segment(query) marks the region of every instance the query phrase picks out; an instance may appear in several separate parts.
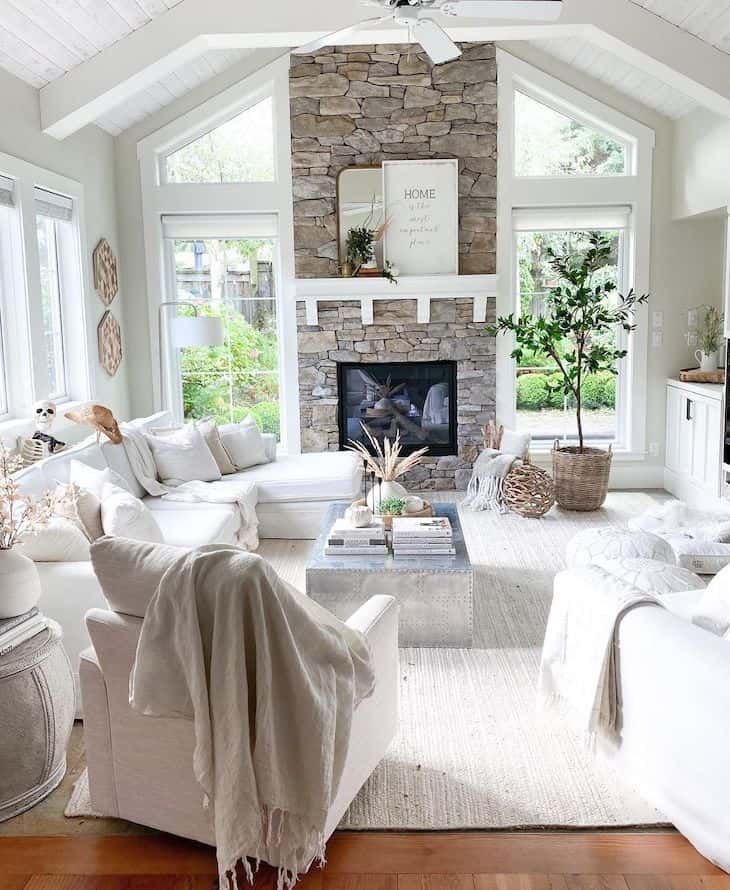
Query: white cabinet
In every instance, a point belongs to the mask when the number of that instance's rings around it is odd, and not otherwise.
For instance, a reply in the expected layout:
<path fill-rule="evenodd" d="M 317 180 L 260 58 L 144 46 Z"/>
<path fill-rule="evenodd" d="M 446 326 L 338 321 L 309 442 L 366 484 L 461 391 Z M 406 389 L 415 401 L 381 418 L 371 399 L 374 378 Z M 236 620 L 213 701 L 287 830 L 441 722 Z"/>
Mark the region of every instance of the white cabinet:
<path fill-rule="evenodd" d="M 697 503 L 720 496 L 723 443 L 723 386 L 712 384 L 692 384 L 670 379 L 667 388 L 666 441 L 664 482 L 667 490 L 683 500 Z"/>

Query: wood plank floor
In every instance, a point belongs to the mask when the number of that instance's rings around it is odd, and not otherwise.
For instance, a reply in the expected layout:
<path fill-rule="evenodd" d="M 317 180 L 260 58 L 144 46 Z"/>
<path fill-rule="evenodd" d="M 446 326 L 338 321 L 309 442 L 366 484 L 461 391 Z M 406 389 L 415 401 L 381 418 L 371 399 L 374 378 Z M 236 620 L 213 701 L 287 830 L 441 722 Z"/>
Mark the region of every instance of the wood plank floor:
<path fill-rule="evenodd" d="M 327 868 L 313 871 L 299 883 L 300 890 L 730 890 L 730 878 L 702 857 L 677 832 L 647 832 L 336 833 L 329 843 Z M 212 848 L 164 835 L 152 837 L 24 837 L 0 838 L 0 890 L 214 890 L 215 862 Z M 275 890 L 275 873 L 267 869 L 258 874 L 255 890 Z"/>

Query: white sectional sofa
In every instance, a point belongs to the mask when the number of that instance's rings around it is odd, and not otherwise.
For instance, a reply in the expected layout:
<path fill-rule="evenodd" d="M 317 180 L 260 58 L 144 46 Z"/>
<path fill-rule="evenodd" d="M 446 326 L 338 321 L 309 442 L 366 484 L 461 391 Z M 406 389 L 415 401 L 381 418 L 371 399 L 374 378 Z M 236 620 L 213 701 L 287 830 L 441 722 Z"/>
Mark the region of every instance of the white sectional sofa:
<path fill-rule="evenodd" d="M 272 461 L 223 478 L 223 481 L 245 479 L 256 483 L 258 498 L 257 514 L 260 538 L 315 539 L 328 505 L 334 501 L 350 502 L 361 493 L 362 463 L 352 452 L 336 452 L 275 457 L 275 440 L 271 436 L 266 444 Z M 93 436 L 78 445 L 21 471 L 17 477 L 23 492 L 36 495 L 69 480 L 70 462 L 74 459 L 99 469 L 109 467 L 121 476 L 129 489 L 153 511 L 166 544 L 191 547 L 212 543 L 235 543 L 240 525 L 240 513 L 233 504 L 179 503 L 148 496 L 135 478 L 122 443 L 116 445 L 105 439 L 100 442 Z M 79 655 L 90 644 L 83 617 L 90 608 L 105 608 L 105 602 L 91 566 L 88 562 L 37 563 L 43 591 L 39 606 L 45 614 L 59 622 L 64 632 L 64 644 L 78 679 Z M 133 423 L 147 429 L 174 425 L 173 416 L 166 411 Z"/>

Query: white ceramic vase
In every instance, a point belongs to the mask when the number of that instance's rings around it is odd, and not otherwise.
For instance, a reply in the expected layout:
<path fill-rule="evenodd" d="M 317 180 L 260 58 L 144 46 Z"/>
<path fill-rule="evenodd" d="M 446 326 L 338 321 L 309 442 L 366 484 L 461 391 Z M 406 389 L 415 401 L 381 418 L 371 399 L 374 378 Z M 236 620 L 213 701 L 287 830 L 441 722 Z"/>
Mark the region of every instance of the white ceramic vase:
<path fill-rule="evenodd" d="M 408 496 L 405 487 L 396 481 L 382 481 L 379 485 L 377 481 L 372 490 L 368 493 L 367 500 L 368 505 L 375 515 L 378 513 L 379 504 L 383 501 L 389 498 L 400 498 L 404 499 Z"/>
<path fill-rule="evenodd" d="M 702 350 L 698 349 L 695 353 L 695 358 L 700 364 L 700 370 L 703 372 L 713 372 L 717 370 L 718 364 L 718 352 L 714 351 L 710 353 L 706 353 Z"/>
<path fill-rule="evenodd" d="M 21 615 L 30 610 L 40 600 L 41 590 L 40 579 L 34 562 L 14 549 L 0 550 L 0 620 Z"/>

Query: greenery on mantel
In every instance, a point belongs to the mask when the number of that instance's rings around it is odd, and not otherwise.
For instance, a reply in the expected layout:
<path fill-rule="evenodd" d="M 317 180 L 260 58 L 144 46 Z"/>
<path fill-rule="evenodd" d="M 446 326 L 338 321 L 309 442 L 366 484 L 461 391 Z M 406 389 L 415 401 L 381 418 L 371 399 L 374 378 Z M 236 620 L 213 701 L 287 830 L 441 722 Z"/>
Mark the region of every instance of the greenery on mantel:
<path fill-rule="evenodd" d="M 551 391 L 574 400 L 580 452 L 584 451 L 582 415 L 586 377 L 601 372 L 617 373 L 616 363 L 627 355 L 627 349 L 617 349 L 610 336 L 618 327 L 628 334 L 635 329 L 634 319 L 637 307 L 649 301 L 649 294 L 637 295 L 632 288 L 626 296 L 618 294 L 616 283 L 610 280 L 595 281 L 596 273 L 608 266 L 612 247 L 606 235 L 595 231 L 590 235 L 588 249 L 571 253 L 566 247 L 560 252 L 548 248 L 549 263 L 560 283 L 548 290 L 544 314 L 538 315 L 527 313 L 515 318 L 514 314 L 499 317 L 496 324 L 488 327 L 491 334 L 509 333 L 514 336 L 516 345 L 510 356 L 518 361 L 527 350 L 548 355 L 555 363 L 558 369 L 550 381 Z"/>

